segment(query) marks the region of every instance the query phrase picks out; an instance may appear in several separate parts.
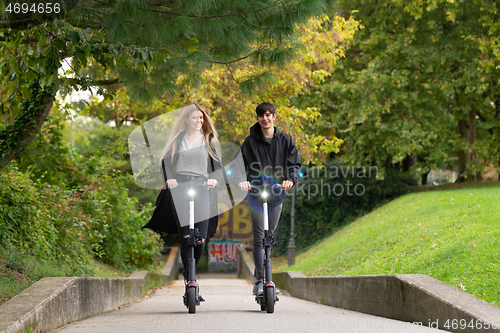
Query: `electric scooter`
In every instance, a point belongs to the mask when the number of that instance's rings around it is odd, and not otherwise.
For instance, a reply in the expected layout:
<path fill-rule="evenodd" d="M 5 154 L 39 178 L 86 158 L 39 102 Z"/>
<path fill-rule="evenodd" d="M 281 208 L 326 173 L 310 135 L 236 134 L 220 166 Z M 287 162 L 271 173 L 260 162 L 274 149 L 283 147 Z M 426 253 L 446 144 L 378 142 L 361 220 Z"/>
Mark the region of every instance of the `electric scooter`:
<path fill-rule="evenodd" d="M 188 256 L 187 274 L 186 278 L 185 293 L 183 297 L 184 304 L 188 309 L 188 314 L 196 314 L 196 306 L 200 305 L 199 285 L 196 281 L 196 263 L 194 253 L 194 247 L 202 241 L 201 233 L 198 228 L 194 228 L 194 199 L 195 191 L 192 186 L 188 192 L 191 199 L 189 202 L 189 232 L 188 245 L 189 249 Z M 205 182 L 199 186 L 207 186 Z"/>
<path fill-rule="evenodd" d="M 261 196 L 264 200 L 263 205 L 263 211 L 264 233 L 263 245 L 265 250 L 264 267 L 265 277 L 263 289 L 263 294 L 258 294 L 255 298 L 256 302 L 261 305 L 261 311 L 267 311 L 267 313 L 274 313 L 274 308 L 275 304 L 279 299 L 276 292 L 276 287 L 272 279 L 271 249 L 277 245 L 277 242 L 274 238 L 273 231 L 269 229 L 267 196 L 269 196 L 268 190 L 272 190 L 274 188 L 278 188 L 281 192 L 282 188 L 281 185 L 274 185 L 271 187 L 265 188 L 267 187 L 260 188 L 261 192 Z"/>

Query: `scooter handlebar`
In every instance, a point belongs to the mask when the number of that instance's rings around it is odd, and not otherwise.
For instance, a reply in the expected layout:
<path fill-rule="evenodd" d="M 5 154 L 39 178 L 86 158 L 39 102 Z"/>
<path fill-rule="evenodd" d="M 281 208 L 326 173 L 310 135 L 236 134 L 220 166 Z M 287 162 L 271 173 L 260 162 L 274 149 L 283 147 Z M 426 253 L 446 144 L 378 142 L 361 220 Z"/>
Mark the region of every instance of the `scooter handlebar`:
<path fill-rule="evenodd" d="M 258 185 L 260 186 L 251 185 L 251 187 L 249 190 L 250 192 L 254 192 L 261 191 L 269 189 L 271 190 L 276 189 L 280 189 L 278 190 L 283 191 L 283 186 L 279 184 L 273 184 L 275 185 L 268 186 L 264 186 Z"/>

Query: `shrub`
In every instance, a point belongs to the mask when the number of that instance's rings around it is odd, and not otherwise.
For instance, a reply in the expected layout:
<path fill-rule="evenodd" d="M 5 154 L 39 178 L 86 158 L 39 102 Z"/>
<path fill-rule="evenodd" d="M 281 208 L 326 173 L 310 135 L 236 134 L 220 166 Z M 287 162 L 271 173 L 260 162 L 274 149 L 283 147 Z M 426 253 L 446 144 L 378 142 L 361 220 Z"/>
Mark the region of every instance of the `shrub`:
<path fill-rule="evenodd" d="M 119 268 L 127 270 L 146 267 L 152 264 L 154 255 L 158 252 L 160 244 L 158 236 L 150 231 L 140 230 L 152 214 L 153 208 L 151 204 L 144 205 L 139 212 L 136 208 L 137 200 L 129 197 L 125 184 L 129 176 L 111 176 L 104 174 L 99 177 L 95 177 L 92 183 L 82 188 L 82 192 L 78 194 L 81 198 L 80 205 L 83 211 L 91 216 L 88 239 L 89 245 L 95 255 L 107 263 Z"/>
<path fill-rule="evenodd" d="M 67 265 L 73 269 L 80 271 L 88 259 L 88 254 L 80 240 L 85 236 L 87 217 L 83 215 L 81 211 L 72 209 L 71 199 L 63 195 L 56 186 L 33 182 L 28 175 L 20 172 L 16 168 L 12 162 L 7 171 L 0 174 L 0 226 L 1 230 L 0 237 L 0 245 L 11 252 L 35 257 L 40 260 L 47 262 L 53 262 Z"/>
<path fill-rule="evenodd" d="M 129 271 L 140 268 L 146 268 L 153 263 L 153 256 L 159 249 L 160 245 L 154 233 L 140 230 L 152 213 L 152 205 L 147 205 L 140 212 L 136 208 L 136 201 L 128 197 L 128 191 L 124 185 L 126 176 L 114 176 L 104 173 L 90 177 L 91 184 L 69 190 L 59 186 L 31 181 L 29 174 L 20 172 L 12 162 L 7 169 L 0 174 L 0 247 L 7 250 L 7 262 L 15 266 L 17 262 L 21 264 L 14 254 L 18 253 L 34 257 L 44 262 L 52 262 L 57 265 L 66 266 L 72 274 L 81 274 L 86 271 L 86 266 L 92 254 L 113 266 Z"/>

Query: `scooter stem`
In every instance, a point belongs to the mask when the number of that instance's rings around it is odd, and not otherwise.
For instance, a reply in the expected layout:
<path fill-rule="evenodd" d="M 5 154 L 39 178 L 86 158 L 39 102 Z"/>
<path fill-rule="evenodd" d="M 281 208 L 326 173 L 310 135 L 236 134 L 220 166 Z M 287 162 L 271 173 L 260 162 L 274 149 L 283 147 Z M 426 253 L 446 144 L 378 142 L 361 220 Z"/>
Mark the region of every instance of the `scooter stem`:
<path fill-rule="evenodd" d="M 189 203 L 189 229 L 194 229 L 194 202 L 192 199 Z"/>
<path fill-rule="evenodd" d="M 268 207 L 267 202 L 264 202 L 263 205 L 263 214 L 264 226 L 264 230 L 269 230 L 268 215 Z"/>

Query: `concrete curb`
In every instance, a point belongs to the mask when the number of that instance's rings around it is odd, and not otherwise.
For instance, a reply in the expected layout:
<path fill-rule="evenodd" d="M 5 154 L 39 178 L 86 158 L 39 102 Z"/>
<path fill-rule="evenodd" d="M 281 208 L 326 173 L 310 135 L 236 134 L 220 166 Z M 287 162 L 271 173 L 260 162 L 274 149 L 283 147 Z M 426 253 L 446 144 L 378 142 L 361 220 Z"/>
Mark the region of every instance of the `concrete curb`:
<path fill-rule="evenodd" d="M 273 273 L 273 280 L 278 287 L 289 292 L 292 296 L 328 305 L 360 312 L 442 329 L 454 332 L 500 332 L 500 308 L 499 308 L 440 281 L 422 274 L 362 276 L 316 277 L 306 277 L 300 272 Z M 245 249 L 240 247 L 240 269 L 247 279 L 253 278 L 252 274 L 248 275 L 254 265 Z"/>
<path fill-rule="evenodd" d="M 109 311 L 139 299 L 152 287 L 166 285 L 176 278 L 178 273 L 176 264 L 178 248 L 173 246 L 161 274 L 144 271 L 134 271 L 129 278 L 103 278 L 81 277 L 53 277 L 43 278 L 7 302 L 0 306 L 0 333 L 31 332 L 44 332 L 52 330 L 72 322 Z"/>
<path fill-rule="evenodd" d="M 256 277 L 255 279 L 254 274 L 255 267 L 254 263 L 247 251 L 246 251 L 244 247 L 241 246 L 237 248 L 238 252 L 237 267 L 237 275 L 238 277 L 242 276 L 246 279 L 251 281 L 253 283 L 257 282 L 256 281 Z"/>

